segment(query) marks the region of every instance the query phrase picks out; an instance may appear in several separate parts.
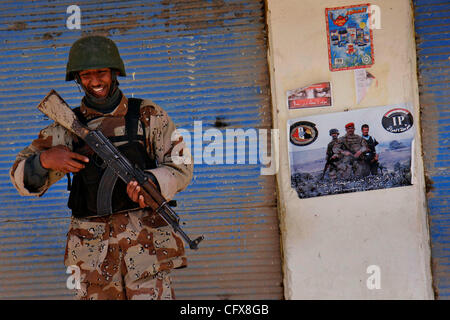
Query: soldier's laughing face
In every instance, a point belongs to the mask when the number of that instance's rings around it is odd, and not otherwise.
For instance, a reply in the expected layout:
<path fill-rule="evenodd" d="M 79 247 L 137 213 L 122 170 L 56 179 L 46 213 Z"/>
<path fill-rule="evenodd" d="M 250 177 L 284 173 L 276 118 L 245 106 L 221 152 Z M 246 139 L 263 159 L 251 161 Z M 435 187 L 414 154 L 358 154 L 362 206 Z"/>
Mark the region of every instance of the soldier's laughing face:
<path fill-rule="evenodd" d="M 84 70 L 78 73 L 82 84 L 85 89 L 86 90 L 97 98 L 106 98 L 110 90 L 112 83 L 112 78 L 111 69 L 107 68 L 100 69 L 94 69 Z"/>

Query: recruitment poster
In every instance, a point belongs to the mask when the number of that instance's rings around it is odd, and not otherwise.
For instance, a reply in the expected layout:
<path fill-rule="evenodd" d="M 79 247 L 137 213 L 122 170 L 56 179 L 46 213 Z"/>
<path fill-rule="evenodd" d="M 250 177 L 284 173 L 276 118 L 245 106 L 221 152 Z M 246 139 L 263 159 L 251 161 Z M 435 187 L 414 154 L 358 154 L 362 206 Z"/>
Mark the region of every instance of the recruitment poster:
<path fill-rule="evenodd" d="M 411 163 L 414 140 L 414 120 L 410 106 L 402 105 L 367 108 L 350 111 L 311 116 L 288 120 L 287 132 L 289 139 L 288 145 L 291 180 L 291 185 L 296 191 L 300 199 L 335 194 L 399 187 L 411 185 Z"/>
<path fill-rule="evenodd" d="M 372 31 L 370 27 L 370 15 L 369 4 L 357 5 L 325 9 L 326 15 L 327 37 L 328 47 L 329 65 L 330 71 L 335 71 L 371 67 L 374 63 L 374 52 Z"/>

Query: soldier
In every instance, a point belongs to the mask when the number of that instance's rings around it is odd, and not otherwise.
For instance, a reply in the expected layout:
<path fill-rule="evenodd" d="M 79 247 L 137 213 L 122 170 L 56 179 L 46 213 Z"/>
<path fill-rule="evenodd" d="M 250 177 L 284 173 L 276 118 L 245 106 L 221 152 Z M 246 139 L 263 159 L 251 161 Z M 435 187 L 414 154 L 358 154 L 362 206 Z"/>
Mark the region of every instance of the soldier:
<path fill-rule="evenodd" d="M 78 299 L 175 299 L 171 285 L 170 270 L 187 266 L 183 241 L 162 219 L 145 204 L 139 186 L 133 181 L 126 185 L 121 181 L 117 182 L 113 192 L 113 215 L 97 216 L 96 211 L 97 189 L 104 170 L 101 161 L 86 144 L 61 126 L 54 123 L 41 130 L 37 139 L 19 153 L 10 171 L 12 182 L 21 195 L 42 196 L 48 188 L 69 172 L 74 174 L 68 205 L 72 212 L 64 259 L 65 266 L 79 269 L 81 274 L 80 288 L 75 292 Z M 172 161 L 171 153 L 176 144 L 181 143 L 180 147 L 185 147 L 182 139 L 173 142 L 171 137 L 176 127 L 166 112 L 150 100 L 127 98 L 119 88 L 118 76 L 126 76 L 124 65 L 116 45 L 112 40 L 101 36 L 87 36 L 76 41 L 71 47 L 66 70 L 66 81 L 75 80 L 85 93 L 79 108 L 74 109 L 80 120 L 92 129 L 100 129 L 128 159 L 145 170 L 149 178 L 166 199 L 172 199 L 176 193 L 186 188 L 192 177 L 193 166 L 189 164 L 177 164 Z"/>
<path fill-rule="evenodd" d="M 369 135 L 369 125 L 364 123 L 361 127 L 362 137 L 366 140 L 369 150 L 363 154 L 364 159 L 368 165 L 370 169 L 370 173 L 375 176 L 378 172 L 379 162 L 378 163 L 379 154 L 376 153 L 376 147 L 379 143 L 376 139 Z"/>
<path fill-rule="evenodd" d="M 328 168 L 328 174 L 330 179 L 336 179 L 337 168 L 336 163 L 339 159 L 339 155 L 333 152 L 333 148 L 338 142 L 339 130 L 334 128 L 335 129 L 330 129 L 329 134 L 332 138 L 332 141 L 327 145 L 326 158 L 326 163 L 323 171 L 322 178 L 323 178 Z"/>
<path fill-rule="evenodd" d="M 367 142 L 359 135 L 354 134 L 355 128 L 354 123 L 350 122 L 345 125 L 346 135 L 338 139 L 338 141 L 333 148 L 333 152 L 341 158 L 337 163 L 337 175 L 339 179 L 347 180 L 356 178 L 357 179 L 369 175 L 369 169 L 367 164 L 362 158 L 362 154 L 368 150 Z"/>

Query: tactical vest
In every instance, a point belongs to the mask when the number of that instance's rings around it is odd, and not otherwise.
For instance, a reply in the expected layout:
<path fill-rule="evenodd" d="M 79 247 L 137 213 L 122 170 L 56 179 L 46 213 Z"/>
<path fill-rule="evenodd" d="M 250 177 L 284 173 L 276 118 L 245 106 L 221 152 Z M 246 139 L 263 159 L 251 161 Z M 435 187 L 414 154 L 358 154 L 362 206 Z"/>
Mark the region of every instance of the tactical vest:
<path fill-rule="evenodd" d="M 367 161 L 371 162 L 375 157 L 376 153 L 376 149 L 374 148 L 379 144 L 371 135 L 366 141 L 366 142 L 368 146 L 369 150 L 363 154 L 363 158 Z"/>
<path fill-rule="evenodd" d="M 68 206 L 72 211 L 72 215 L 78 218 L 93 216 L 97 216 L 97 194 L 100 182 L 105 171 L 105 167 L 101 158 L 91 151 L 88 155 L 85 151 L 87 146 L 84 141 L 80 140 L 73 145 L 73 151 L 85 155 L 89 158 L 89 162 L 85 166 L 85 168 L 74 174 L 70 189 L 70 194 L 68 202 Z M 156 164 L 155 157 L 146 152 L 147 147 L 145 129 L 145 124 L 142 122 L 143 135 L 138 135 L 138 126 L 140 115 L 140 106 L 142 99 L 128 98 L 128 110 L 125 116 L 125 134 L 122 136 L 117 136 L 107 137 L 113 142 L 128 142 L 117 147 L 120 152 L 134 164 L 143 169 L 151 169 L 156 168 Z M 118 179 L 113 189 L 112 200 L 112 213 L 117 212 L 139 208 L 139 205 L 130 199 L 126 191 L 126 184 L 120 179 Z M 95 118 L 88 120 L 83 115 L 78 107 L 73 110 L 81 122 L 86 125 Z"/>

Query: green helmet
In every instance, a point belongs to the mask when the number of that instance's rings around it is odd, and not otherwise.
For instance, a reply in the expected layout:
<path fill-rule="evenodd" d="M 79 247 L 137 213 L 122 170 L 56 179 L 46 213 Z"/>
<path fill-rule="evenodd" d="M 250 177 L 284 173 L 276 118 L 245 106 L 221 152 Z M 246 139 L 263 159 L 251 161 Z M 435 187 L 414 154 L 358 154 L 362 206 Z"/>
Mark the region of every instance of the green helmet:
<path fill-rule="evenodd" d="M 74 80 L 74 72 L 78 72 L 84 70 L 94 69 L 109 68 L 118 70 L 120 76 L 126 76 L 124 64 L 121 58 L 116 44 L 111 40 L 102 36 L 87 36 L 77 40 L 70 49 L 68 61 L 66 68 L 66 81 Z"/>

